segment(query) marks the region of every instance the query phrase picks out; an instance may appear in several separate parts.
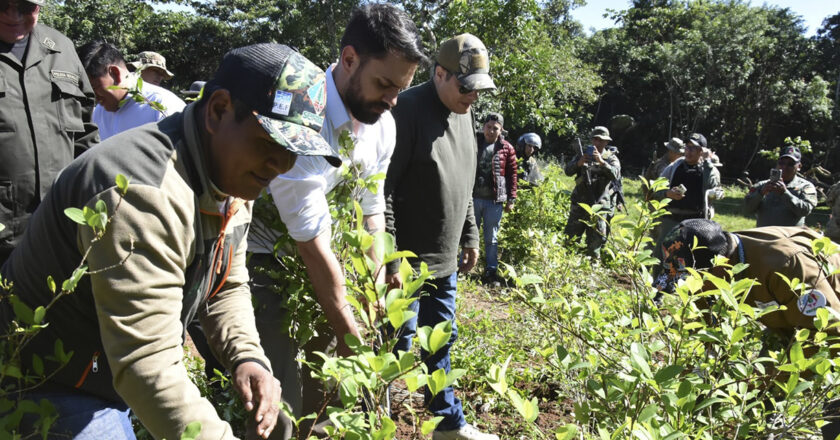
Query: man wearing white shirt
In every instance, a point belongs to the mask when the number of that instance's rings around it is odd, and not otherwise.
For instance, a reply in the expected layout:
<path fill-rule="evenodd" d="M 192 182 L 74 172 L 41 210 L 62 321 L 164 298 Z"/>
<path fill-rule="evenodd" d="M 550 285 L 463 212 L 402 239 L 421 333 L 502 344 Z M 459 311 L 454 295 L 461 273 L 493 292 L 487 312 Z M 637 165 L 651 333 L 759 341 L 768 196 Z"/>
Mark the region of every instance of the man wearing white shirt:
<path fill-rule="evenodd" d="M 403 11 L 389 4 L 369 4 L 353 12 L 341 41 L 339 60 L 328 69 L 326 82 L 327 104 L 322 135 L 339 154 L 339 139 L 343 131 L 349 131 L 355 144 L 351 157 L 342 157 L 343 161 L 360 167 L 362 178 L 387 172 L 396 137 L 395 123 L 389 111 L 396 103 L 398 93 L 410 85 L 418 64 L 426 60 L 416 26 Z M 317 299 L 337 339 L 336 351 L 341 355 L 352 354 L 344 342 L 345 334 L 358 335 L 352 310 L 346 299 L 345 279 L 340 265 L 330 246 L 332 220 L 325 195 L 341 182 L 341 170 L 323 166 L 324 161 L 310 161 L 300 156 L 293 169 L 271 182 L 269 188 L 275 204 L 291 238 L 295 240 Z M 257 301 L 256 314 L 262 344 L 283 387 L 283 397 L 297 417 L 313 412 L 322 394 L 303 390 L 301 373 L 296 358 L 299 345 L 289 337 L 289 329 L 280 325 L 286 312 L 283 306 L 285 298 L 270 289 L 271 280 L 252 275 L 252 292 Z M 383 179 L 377 192 L 364 191 L 359 200 L 363 212 L 365 226 L 371 233 L 385 229 Z M 276 237 L 264 226 L 254 225 L 249 237 L 252 266 L 269 264 Z M 291 439 L 294 424 L 288 420 L 281 420 L 271 438 Z M 315 397 L 315 402 L 304 402 L 304 395 Z M 306 347 L 323 352 L 324 347 Z"/>
<path fill-rule="evenodd" d="M 129 73 L 124 59 L 116 47 L 103 41 L 93 41 L 79 49 L 79 55 L 95 93 L 97 104 L 93 112 L 93 121 L 99 128 L 102 140 L 129 129 L 151 122 L 155 122 L 184 109 L 185 103 L 172 92 L 151 83 L 144 83 L 137 89 L 137 75 Z M 144 102 L 136 102 L 133 96 L 129 96 L 129 90 L 135 89 Z M 109 88 L 116 85 L 120 88 Z"/>

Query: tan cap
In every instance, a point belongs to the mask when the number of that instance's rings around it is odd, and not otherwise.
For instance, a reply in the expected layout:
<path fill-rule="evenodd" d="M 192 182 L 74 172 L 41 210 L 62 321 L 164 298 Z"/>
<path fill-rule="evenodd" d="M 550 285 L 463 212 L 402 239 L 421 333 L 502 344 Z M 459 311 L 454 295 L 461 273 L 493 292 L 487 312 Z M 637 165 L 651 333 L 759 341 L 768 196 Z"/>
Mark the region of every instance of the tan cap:
<path fill-rule="evenodd" d="M 454 37 L 441 44 L 436 59 L 438 64 L 456 76 L 463 86 L 471 90 L 491 90 L 497 88 L 489 74 L 489 54 L 484 44 L 476 36 L 466 33 Z"/>
<path fill-rule="evenodd" d="M 140 72 L 145 69 L 151 67 L 159 68 L 165 72 L 165 76 L 167 80 L 172 78 L 175 75 L 166 68 L 166 59 L 161 54 L 151 51 L 145 51 L 138 54 L 139 60 L 128 64 L 132 66 L 136 72 Z"/>
<path fill-rule="evenodd" d="M 612 138 L 610 136 L 609 131 L 606 127 L 602 126 L 595 126 L 591 132 L 590 137 L 592 138 L 596 138 L 609 141 L 612 141 Z"/>
<path fill-rule="evenodd" d="M 674 137 L 668 142 L 664 144 L 668 150 L 681 153 L 685 153 L 685 144 L 681 139 Z"/>

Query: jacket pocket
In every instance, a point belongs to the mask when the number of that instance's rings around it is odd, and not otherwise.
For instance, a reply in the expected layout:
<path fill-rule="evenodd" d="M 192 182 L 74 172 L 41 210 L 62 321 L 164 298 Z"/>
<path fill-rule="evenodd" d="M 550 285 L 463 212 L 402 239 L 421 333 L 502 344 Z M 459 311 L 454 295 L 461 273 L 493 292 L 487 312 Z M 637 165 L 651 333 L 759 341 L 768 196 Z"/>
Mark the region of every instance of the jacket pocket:
<path fill-rule="evenodd" d="M 6 96 L 7 88 L 5 77 L 2 71 L 0 71 L 0 132 L 16 132 L 16 124 L 14 119 L 12 116 L 12 112 L 21 110 L 19 109 L 13 109 Z"/>
<path fill-rule="evenodd" d="M 84 132 L 85 128 L 82 118 L 83 108 L 82 104 L 87 98 L 79 86 L 66 80 L 52 78 L 52 83 L 54 88 L 56 104 L 60 120 L 60 125 L 63 130 L 69 132 Z"/>
<path fill-rule="evenodd" d="M 15 206 L 14 187 L 11 181 L 5 180 L 0 180 L 0 221 L 3 225 L 4 229 L 0 231 L 0 241 L 12 236 L 14 229 L 15 229 L 13 224 L 15 215 Z"/>

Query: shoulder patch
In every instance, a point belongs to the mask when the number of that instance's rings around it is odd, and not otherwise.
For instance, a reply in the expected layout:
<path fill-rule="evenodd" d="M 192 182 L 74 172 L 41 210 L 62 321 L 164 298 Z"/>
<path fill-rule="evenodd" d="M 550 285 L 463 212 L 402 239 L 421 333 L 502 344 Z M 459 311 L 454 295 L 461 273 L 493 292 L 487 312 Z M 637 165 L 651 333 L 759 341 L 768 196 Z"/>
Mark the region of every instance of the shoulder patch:
<path fill-rule="evenodd" d="M 50 49 L 54 49 L 56 45 L 56 44 L 53 40 L 48 37 L 45 37 L 42 42 L 43 43 L 41 44 Z"/>
<path fill-rule="evenodd" d="M 806 316 L 815 316 L 817 309 L 826 307 L 827 302 L 824 294 L 818 290 L 814 289 L 799 298 L 797 302 L 797 305 L 801 313 Z"/>
<path fill-rule="evenodd" d="M 50 75 L 51 79 L 55 80 L 59 80 L 63 81 L 70 82 L 76 85 L 81 85 L 81 76 L 73 72 L 62 71 L 58 70 L 51 70 Z"/>

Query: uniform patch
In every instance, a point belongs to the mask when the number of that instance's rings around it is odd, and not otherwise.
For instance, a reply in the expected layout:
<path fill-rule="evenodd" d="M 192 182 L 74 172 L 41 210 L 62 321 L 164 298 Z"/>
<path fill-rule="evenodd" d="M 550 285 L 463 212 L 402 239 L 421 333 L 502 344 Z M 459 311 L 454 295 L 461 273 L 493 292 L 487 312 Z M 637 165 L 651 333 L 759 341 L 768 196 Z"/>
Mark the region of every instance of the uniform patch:
<path fill-rule="evenodd" d="M 821 292 L 817 290 L 813 290 L 808 293 L 801 296 L 797 302 L 800 312 L 806 316 L 815 316 L 817 309 L 825 307 L 827 303 L 825 295 Z"/>
<path fill-rule="evenodd" d="M 309 111 L 305 111 L 301 113 L 301 118 L 305 126 L 323 126 L 323 118 Z"/>
<path fill-rule="evenodd" d="M 54 49 L 56 45 L 56 44 L 53 40 L 46 36 L 42 42 L 42 43 L 44 46 L 50 49 Z"/>
<path fill-rule="evenodd" d="M 272 112 L 284 116 L 288 116 L 293 97 L 292 93 L 285 91 L 280 90 L 276 91 L 273 103 Z"/>
<path fill-rule="evenodd" d="M 70 82 L 76 85 L 80 85 L 80 76 L 76 73 L 57 70 L 51 70 L 50 75 L 52 79 L 65 81 Z"/>
<path fill-rule="evenodd" d="M 307 90 L 307 94 L 311 102 L 316 113 L 321 113 L 324 108 L 326 104 L 326 99 L 325 80 L 321 80 L 312 86 Z"/>

